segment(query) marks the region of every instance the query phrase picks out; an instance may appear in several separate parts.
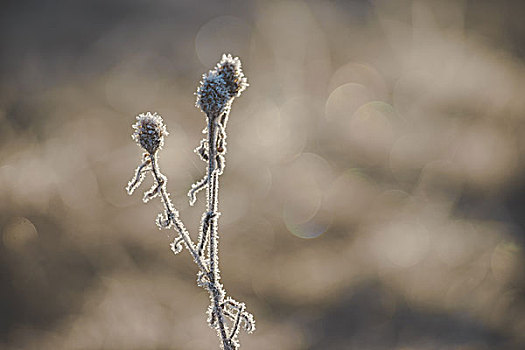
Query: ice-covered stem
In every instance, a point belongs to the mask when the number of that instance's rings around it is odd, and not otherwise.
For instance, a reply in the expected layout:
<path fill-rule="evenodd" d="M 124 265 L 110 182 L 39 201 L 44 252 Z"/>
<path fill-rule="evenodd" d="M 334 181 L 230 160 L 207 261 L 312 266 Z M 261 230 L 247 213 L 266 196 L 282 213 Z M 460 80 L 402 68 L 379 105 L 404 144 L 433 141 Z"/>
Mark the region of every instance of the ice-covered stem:
<path fill-rule="evenodd" d="M 224 349 L 232 349 L 231 342 L 226 332 L 222 307 L 221 305 L 222 301 L 223 293 L 220 283 L 220 275 L 218 265 L 218 245 L 217 216 L 221 214 L 218 211 L 218 175 L 216 170 L 217 136 L 217 118 L 213 115 L 208 115 L 208 151 L 209 153 L 207 177 L 208 181 L 207 192 L 208 201 L 207 202 L 207 212 L 206 214 L 209 219 L 207 226 L 207 232 L 202 231 L 201 238 L 201 242 L 206 243 L 206 236 L 209 234 L 208 254 L 210 263 L 210 284 L 214 287 L 210 289 L 213 305 L 213 313 L 217 320 L 218 328 L 223 344 Z"/>
<path fill-rule="evenodd" d="M 201 257 L 197 252 L 197 250 L 183 223 L 179 218 L 178 211 L 174 209 L 171 202 L 169 193 L 166 189 L 166 180 L 165 176 L 161 174 L 155 156 L 150 155 L 152 166 L 152 170 L 155 181 L 158 185 L 165 211 L 164 220 L 160 215 L 156 223 L 162 228 L 168 228 L 172 226 L 179 235 L 179 236 L 175 238 L 171 246 L 173 252 L 177 254 L 181 250 L 178 245 L 183 242 L 201 271 L 208 274 L 208 270 L 203 262 Z"/>
<path fill-rule="evenodd" d="M 196 150 L 202 160 L 207 162 L 207 174 L 202 180 L 193 185 L 189 193 L 190 199 L 190 204 L 194 204 L 196 193 L 203 188 L 207 188 L 207 203 L 199 236 L 198 252 L 202 254 L 204 247 L 208 247 L 208 256 L 210 269 L 209 280 L 211 298 L 212 304 L 209 311 L 209 316 L 210 325 L 216 327 L 224 349 L 234 349 L 238 348 L 237 335 L 241 316 L 244 312 L 244 308 L 239 310 L 239 316 L 234 320 L 230 334 L 228 334 L 224 318 L 224 292 L 220 283 L 220 278 L 218 252 L 218 245 L 219 237 L 217 225 L 217 220 L 220 214 L 218 210 L 218 197 L 219 177 L 222 173 L 225 165 L 224 158 L 226 151 L 226 133 L 225 129 L 232 102 L 248 86 L 241 68 L 240 60 L 224 54 L 221 60 L 214 69 L 205 74 L 197 91 L 197 100 L 196 104 L 207 116 L 207 139 L 201 141 L 200 146 Z M 247 315 L 247 322 L 251 321 Z"/>
<path fill-rule="evenodd" d="M 183 223 L 179 218 L 178 211 L 174 209 L 170 197 L 170 195 L 166 188 L 167 179 L 160 171 L 157 154 L 162 147 L 164 142 L 164 138 L 168 133 L 164 124 L 161 116 L 155 113 L 147 112 L 136 117 L 137 121 L 133 126 L 134 130 L 132 138 L 146 151 L 143 156 L 143 162 L 137 169 L 134 177 L 128 184 L 126 188 L 127 192 L 131 195 L 141 184 L 147 172 L 151 172 L 154 180 L 152 188 L 144 193 L 143 201 L 147 202 L 159 195 L 164 206 L 164 213 L 159 215 L 157 219 L 157 225 L 161 228 L 174 228 L 178 235 L 172 244 L 172 249 L 175 253 L 181 250 L 180 244 L 184 243 L 200 270 L 204 273 L 209 273 Z"/>
<path fill-rule="evenodd" d="M 216 210 L 209 210 L 214 205 L 212 196 L 217 190 L 210 190 L 211 184 L 217 182 L 218 187 L 218 179 L 212 179 L 212 175 L 216 172 L 217 176 L 222 174 L 225 165 L 224 156 L 226 152 L 226 125 L 233 100 L 241 94 L 248 86 L 246 77 L 242 71 L 240 60 L 229 55 L 224 55 L 214 69 L 203 75 L 201 83 L 196 92 L 197 97 L 196 106 L 206 114 L 208 123 L 205 131 L 208 135 L 207 139 L 203 139 L 196 151 L 202 160 L 208 163 L 208 171 L 204 178 L 193 184 L 188 194 L 190 198 L 190 205 L 194 204 L 197 192 L 207 187 L 207 213 L 203 213 L 203 220 L 199 236 L 199 247 L 205 246 L 212 228 L 210 217 L 217 217 Z"/>

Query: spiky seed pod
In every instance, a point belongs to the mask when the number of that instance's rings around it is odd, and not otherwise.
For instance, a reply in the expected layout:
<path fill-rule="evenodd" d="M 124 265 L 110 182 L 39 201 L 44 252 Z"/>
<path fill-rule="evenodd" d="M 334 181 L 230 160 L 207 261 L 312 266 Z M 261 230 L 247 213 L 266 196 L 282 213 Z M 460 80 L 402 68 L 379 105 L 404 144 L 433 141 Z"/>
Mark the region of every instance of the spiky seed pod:
<path fill-rule="evenodd" d="M 200 108 L 207 116 L 218 116 L 228 109 L 231 97 L 226 86 L 226 84 L 222 76 L 218 75 L 216 71 L 213 70 L 208 72 L 208 74 L 204 74 L 200 86 L 199 86 L 196 94 L 197 98 L 196 106 Z"/>
<path fill-rule="evenodd" d="M 140 114 L 136 117 L 137 122 L 131 126 L 135 129 L 132 135 L 132 137 L 137 143 L 140 146 L 150 154 L 152 155 L 156 153 L 156 151 L 162 148 L 164 141 L 164 137 L 169 134 L 163 122 L 162 118 L 159 114 L 147 112 Z"/>
<path fill-rule="evenodd" d="M 232 98 L 237 97 L 245 90 L 248 85 L 247 80 L 242 71 L 240 59 L 237 57 L 233 58 L 230 53 L 229 55 L 223 54 L 221 61 L 217 64 L 216 69 L 218 75 L 222 77 L 226 85 L 226 88 Z"/>

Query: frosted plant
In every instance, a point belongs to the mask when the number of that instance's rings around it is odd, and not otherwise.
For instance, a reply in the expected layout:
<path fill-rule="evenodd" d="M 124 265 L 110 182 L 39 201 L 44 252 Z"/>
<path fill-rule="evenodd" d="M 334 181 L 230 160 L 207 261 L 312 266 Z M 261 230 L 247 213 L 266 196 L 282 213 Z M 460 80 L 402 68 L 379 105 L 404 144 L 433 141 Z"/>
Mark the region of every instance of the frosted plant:
<path fill-rule="evenodd" d="M 153 176 L 153 186 L 144 193 L 143 202 L 159 197 L 164 205 L 164 212 L 157 217 L 157 225 L 162 229 L 173 229 L 176 233 L 171 244 L 172 251 L 176 254 L 187 248 L 198 268 L 197 284 L 209 291 L 210 305 L 207 312 L 209 325 L 216 330 L 221 340 L 221 348 L 225 350 L 239 349 L 238 334 L 242 326 L 249 334 L 255 330 L 255 322 L 252 315 L 246 311 L 244 303 L 235 300 L 227 295 L 220 281 L 218 250 L 219 235 L 218 233 L 219 177 L 222 173 L 225 165 L 226 143 L 226 126 L 232 102 L 248 85 L 241 68 L 240 60 L 229 55 L 224 55 L 215 68 L 204 75 L 196 93 L 197 99 L 196 104 L 206 115 L 207 125 L 203 132 L 207 134 L 195 151 L 207 165 L 207 170 L 203 178 L 192 185 L 188 193 L 190 204 L 194 205 L 199 191 L 206 189 L 206 209 L 202 216 L 197 243 L 193 242 L 171 201 L 166 187 L 167 179 L 161 172 L 158 160 L 158 155 L 168 134 L 161 115 L 148 112 L 137 116 L 132 137 L 144 151 L 141 164 L 137 168 L 134 176 L 125 189 L 131 195 L 140 185 L 148 172 Z"/>

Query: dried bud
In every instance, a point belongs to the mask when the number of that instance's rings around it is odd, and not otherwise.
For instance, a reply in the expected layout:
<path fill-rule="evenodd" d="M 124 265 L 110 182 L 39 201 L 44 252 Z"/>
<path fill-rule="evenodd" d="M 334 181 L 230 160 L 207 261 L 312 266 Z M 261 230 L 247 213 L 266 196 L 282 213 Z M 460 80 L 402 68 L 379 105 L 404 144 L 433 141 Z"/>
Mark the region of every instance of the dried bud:
<path fill-rule="evenodd" d="M 232 98 L 240 96 L 241 92 L 245 90 L 248 85 L 247 80 L 242 71 L 241 67 L 241 63 L 238 57 L 232 58 L 231 54 L 223 54 L 221 61 L 217 64 L 216 69 L 218 75 L 222 77 L 226 85 L 226 88 Z"/>
<path fill-rule="evenodd" d="M 150 154 L 154 154 L 159 149 L 163 147 L 164 137 L 168 135 L 168 133 L 164 124 L 161 116 L 156 113 L 147 112 L 136 116 L 137 122 L 131 126 L 135 129 L 132 137 L 138 144 Z"/>
<path fill-rule="evenodd" d="M 207 116 L 217 116 L 228 111 L 234 98 L 238 96 L 248 85 L 245 77 L 241 69 L 241 64 L 238 58 L 234 58 L 230 55 L 223 55 L 221 61 L 217 64 L 216 68 L 203 75 L 201 83 L 197 90 L 197 99 L 196 106 L 200 108 Z"/>
<path fill-rule="evenodd" d="M 213 70 L 208 72 L 208 74 L 204 74 L 200 85 L 197 91 L 197 102 L 196 104 L 206 115 L 211 116 L 219 115 L 228 109 L 231 96 L 226 88 L 226 84 L 222 76 L 219 76 L 216 71 Z"/>

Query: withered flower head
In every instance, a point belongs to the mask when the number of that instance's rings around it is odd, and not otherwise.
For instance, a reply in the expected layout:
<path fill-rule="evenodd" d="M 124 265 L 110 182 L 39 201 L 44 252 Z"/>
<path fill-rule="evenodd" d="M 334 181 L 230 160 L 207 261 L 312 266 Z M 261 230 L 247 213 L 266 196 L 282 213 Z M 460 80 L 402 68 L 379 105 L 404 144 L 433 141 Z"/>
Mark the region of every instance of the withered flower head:
<path fill-rule="evenodd" d="M 218 75 L 216 71 L 214 70 L 208 72 L 208 74 L 204 74 L 200 85 L 197 91 L 197 100 L 196 104 L 206 115 L 211 116 L 220 114 L 226 110 L 231 99 L 231 96 L 228 91 L 224 80 L 222 76 Z"/>
<path fill-rule="evenodd" d="M 223 54 L 221 61 L 217 64 L 216 69 L 218 75 L 222 77 L 226 85 L 226 88 L 232 98 L 240 96 L 241 92 L 245 90 L 248 85 L 247 80 L 242 71 L 241 67 L 241 63 L 238 57 L 232 58 L 231 54 Z"/>
<path fill-rule="evenodd" d="M 140 146 L 150 154 L 154 154 L 159 149 L 161 149 L 164 142 L 164 136 L 169 135 L 164 124 L 161 116 L 156 113 L 145 112 L 136 116 L 137 122 L 131 126 L 135 129 L 132 135 L 132 137 L 137 143 Z"/>
<path fill-rule="evenodd" d="M 196 106 L 200 108 L 207 116 L 217 116 L 228 111 L 234 98 L 239 96 L 244 89 L 248 86 L 247 81 L 241 69 L 241 62 L 237 57 L 233 58 L 229 55 L 223 55 L 221 60 L 214 69 L 203 75 L 203 78 L 196 92 L 197 97 Z"/>

